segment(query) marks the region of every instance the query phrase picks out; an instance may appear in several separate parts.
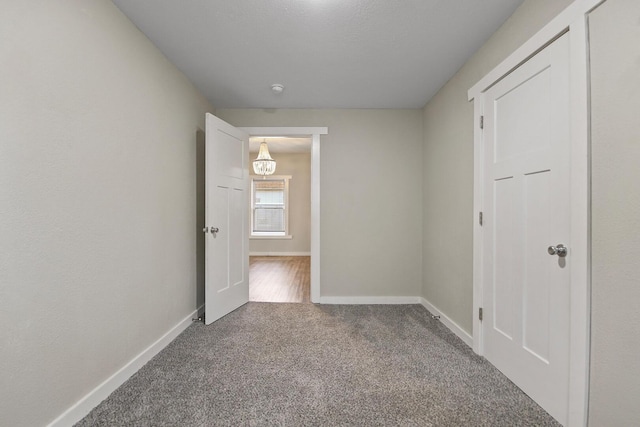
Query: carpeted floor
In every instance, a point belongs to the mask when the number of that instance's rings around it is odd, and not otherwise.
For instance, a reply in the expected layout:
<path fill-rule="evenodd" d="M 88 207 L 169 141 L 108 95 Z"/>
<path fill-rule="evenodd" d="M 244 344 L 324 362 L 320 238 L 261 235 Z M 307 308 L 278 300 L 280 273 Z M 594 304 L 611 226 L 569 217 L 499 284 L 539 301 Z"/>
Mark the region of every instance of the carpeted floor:
<path fill-rule="evenodd" d="M 419 305 L 329 305 L 249 303 L 209 326 L 198 323 L 190 327 L 80 422 L 76 426 L 426 426 L 558 426 L 551 417 L 484 359 L 475 355 L 467 346 Z"/>

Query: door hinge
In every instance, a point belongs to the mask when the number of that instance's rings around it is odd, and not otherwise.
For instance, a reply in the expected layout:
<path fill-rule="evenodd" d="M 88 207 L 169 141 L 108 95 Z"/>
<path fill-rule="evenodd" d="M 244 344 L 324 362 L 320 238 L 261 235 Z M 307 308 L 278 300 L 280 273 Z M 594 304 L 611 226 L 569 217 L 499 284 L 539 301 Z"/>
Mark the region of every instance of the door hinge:
<path fill-rule="evenodd" d="M 484 129 L 484 117 L 485 116 L 481 115 L 479 121 L 479 123 L 480 129 Z"/>
<path fill-rule="evenodd" d="M 482 227 L 483 223 L 483 212 L 479 212 L 479 225 L 481 225 Z"/>
<path fill-rule="evenodd" d="M 479 308 L 479 320 L 482 321 L 483 319 L 483 308 Z"/>

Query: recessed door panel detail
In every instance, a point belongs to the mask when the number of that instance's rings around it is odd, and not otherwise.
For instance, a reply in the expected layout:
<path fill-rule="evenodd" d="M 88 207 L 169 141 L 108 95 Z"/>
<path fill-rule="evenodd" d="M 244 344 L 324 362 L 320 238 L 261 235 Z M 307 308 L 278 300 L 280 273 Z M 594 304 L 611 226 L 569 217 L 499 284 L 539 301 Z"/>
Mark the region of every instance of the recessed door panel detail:
<path fill-rule="evenodd" d="M 530 152 L 546 148 L 549 142 L 550 102 L 550 75 L 549 66 L 539 72 L 510 90 L 495 100 L 495 161 L 497 162 Z"/>
<path fill-rule="evenodd" d="M 246 209 L 246 195 L 243 189 L 234 188 L 230 193 L 230 202 L 232 206 L 232 211 L 243 213 L 240 215 L 234 216 L 230 218 L 230 226 L 229 228 L 231 237 L 229 244 L 230 264 L 229 264 L 230 286 L 236 286 L 242 284 L 244 279 L 244 260 L 242 256 L 244 250 L 245 240 L 242 233 L 246 219 L 245 215 Z"/>
<path fill-rule="evenodd" d="M 213 264 L 212 274 L 214 278 L 214 288 L 216 292 L 222 292 L 229 288 L 229 259 L 230 255 L 228 249 L 230 238 L 229 219 L 230 189 L 226 187 L 216 187 L 215 194 L 216 203 L 212 223 L 216 224 L 219 231 L 211 236 L 214 241 L 212 242 L 213 256 L 212 262 Z"/>
<path fill-rule="evenodd" d="M 549 353 L 550 302 L 550 288 L 551 284 L 550 271 L 554 266 L 546 250 L 548 241 L 552 241 L 551 224 L 554 218 L 552 213 L 547 209 L 551 205 L 550 196 L 553 184 L 551 171 L 546 171 L 525 175 L 523 180 L 524 206 L 525 217 L 524 222 L 524 274 L 522 308 L 523 314 L 522 336 L 524 348 L 545 363 L 548 363 Z"/>
<path fill-rule="evenodd" d="M 513 338 L 516 321 L 514 317 L 515 285 L 518 278 L 518 271 L 519 265 L 518 254 L 511 239 L 514 234 L 518 212 L 516 200 L 518 193 L 517 183 L 512 176 L 494 181 L 494 222 L 495 244 L 493 253 L 494 265 L 493 296 L 494 300 L 493 309 L 493 328 L 509 339 Z"/>
<path fill-rule="evenodd" d="M 241 141 L 225 132 L 217 129 L 217 134 L 219 139 L 217 148 L 218 152 L 214 155 L 214 167 L 220 175 L 241 179 L 243 178 L 243 145 Z"/>

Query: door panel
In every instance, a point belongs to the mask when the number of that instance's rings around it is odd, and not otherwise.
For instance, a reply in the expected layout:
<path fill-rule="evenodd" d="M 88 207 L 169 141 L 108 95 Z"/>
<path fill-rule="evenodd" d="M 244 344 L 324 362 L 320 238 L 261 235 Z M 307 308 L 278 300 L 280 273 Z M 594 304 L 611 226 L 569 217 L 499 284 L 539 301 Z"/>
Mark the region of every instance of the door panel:
<path fill-rule="evenodd" d="M 548 145 L 549 101 L 549 89 L 550 68 L 545 68 L 505 93 L 495 100 L 495 161 L 498 162 L 533 151 L 544 149 Z M 528 111 L 526 115 L 519 113 L 524 109 Z"/>
<path fill-rule="evenodd" d="M 207 257 L 207 261 L 212 267 L 208 270 L 210 274 L 210 282 L 216 293 L 223 291 L 229 288 L 228 272 L 229 270 L 229 253 L 228 249 L 229 243 L 229 188 L 218 186 L 214 188 L 213 203 L 213 212 L 211 224 L 221 230 L 210 237 L 209 243 L 206 247 L 210 250 L 212 256 Z M 208 293 L 205 297 L 209 297 Z"/>
<path fill-rule="evenodd" d="M 248 272 L 249 259 L 247 242 L 249 233 L 248 209 L 249 203 L 248 135 L 210 114 L 206 115 L 206 156 L 205 247 L 205 323 L 209 324 L 248 302 L 249 291 Z"/>
<path fill-rule="evenodd" d="M 546 363 L 548 363 L 549 347 L 549 318 L 550 276 L 548 266 L 550 259 L 546 249 L 551 238 L 545 231 L 550 229 L 550 217 L 546 207 L 551 205 L 549 196 L 552 189 L 551 171 L 542 172 L 524 175 L 524 209 L 526 216 L 524 220 L 524 235 L 525 241 L 523 247 L 525 254 L 524 258 L 523 305 L 523 347 Z"/>
<path fill-rule="evenodd" d="M 230 259 L 229 264 L 229 282 L 230 286 L 240 286 L 248 282 L 245 277 L 244 264 L 245 266 L 243 255 L 245 251 L 246 241 L 246 237 L 243 233 L 246 226 L 247 216 L 243 215 L 235 216 L 229 218 L 229 230 L 230 238 L 228 242 Z M 230 197 L 231 211 L 236 212 L 244 212 L 248 209 L 248 205 L 245 192 L 238 189 L 233 189 L 230 193 Z"/>
<path fill-rule="evenodd" d="M 240 179 L 243 179 L 243 145 L 239 143 L 238 138 L 227 133 L 218 127 L 215 134 L 216 142 L 216 152 L 213 158 L 214 163 L 213 167 L 218 175 Z"/>
<path fill-rule="evenodd" d="M 518 187 L 513 177 L 506 177 L 494 181 L 495 195 L 495 213 L 496 223 L 501 225 L 495 228 L 494 262 L 495 270 L 493 285 L 493 295 L 494 303 L 493 328 L 510 340 L 514 338 L 516 322 L 514 309 L 517 296 L 514 294 L 517 290 L 514 286 L 518 269 L 517 265 L 519 261 L 516 253 L 504 251 L 500 248 L 510 247 L 517 226 L 515 222 L 518 216 L 517 207 L 515 203 Z"/>
<path fill-rule="evenodd" d="M 567 35 L 561 37 L 488 90 L 484 99 L 484 188 L 485 224 L 483 282 L 490 285 L 483 288 L 483 304 L 485 316 L 483 322 L 484 356 L 561 423 L 566 423 L 568 407 L 569 349 L 569 270 L 566 265 L 572 257 L 561 258 L 549 255 L 546 248 L 561 243 L 570 247 L 570 230 L 569 85 L 569 45 Z"/>

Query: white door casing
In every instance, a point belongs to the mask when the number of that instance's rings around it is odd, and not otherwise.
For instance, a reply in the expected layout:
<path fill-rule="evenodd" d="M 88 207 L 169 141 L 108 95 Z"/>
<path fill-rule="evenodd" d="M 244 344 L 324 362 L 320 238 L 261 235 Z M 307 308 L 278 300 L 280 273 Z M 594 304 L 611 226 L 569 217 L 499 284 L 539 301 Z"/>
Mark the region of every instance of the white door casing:
<path fill-rule="evenodd" d="M 484 254 L 483 329 L 485 357 L 559 421 L 566 425 L 568 404 L 569 356 L 570 271 L 571 253 L 565 257 L 548 254 L 548 247 L 563 244 L 571 249 L 570 216 L 570 172 L 569 36 L 565 34 L 489 89 L 484 95 Z"/>
<path fill-rule="evenodd" d="M 249 282 L 248 278 L 249 254 L 248 248 L 249 224 L 247 209 L 250 200 L 248 163 L 249 139 L 247 134 L 212 115 L 207 112 L 206 116 L 205 177 L 205 256 L 205 323 L 209 324 L 248 302 L 249 294 Z"/>

